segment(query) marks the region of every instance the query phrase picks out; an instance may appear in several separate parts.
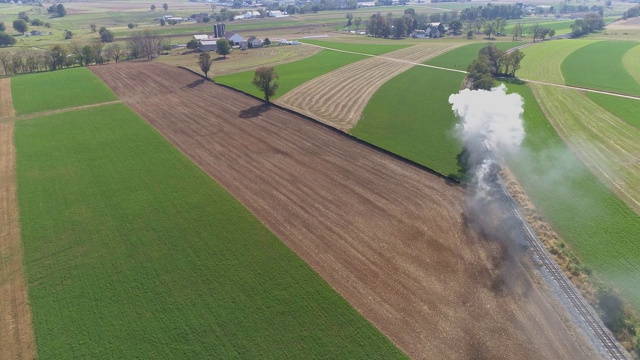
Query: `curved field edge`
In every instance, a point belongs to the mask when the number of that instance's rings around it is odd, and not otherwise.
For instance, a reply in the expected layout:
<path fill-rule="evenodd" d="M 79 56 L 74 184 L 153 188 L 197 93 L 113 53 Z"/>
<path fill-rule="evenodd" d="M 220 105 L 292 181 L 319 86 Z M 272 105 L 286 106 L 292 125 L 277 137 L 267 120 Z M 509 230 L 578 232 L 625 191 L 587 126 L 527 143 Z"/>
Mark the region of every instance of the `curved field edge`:
<path fill-rule="evenodd" d="M 626 52 L 639 44 L 637 42 L 623 41 L 599 41 L 576 50 L 566 57 L 561 66 L 563 76 L 567 85 L 620 93 L 640 96 L 640 84 L 629 73 L 623 64 L 623 58 Z"/>
<path fill-rule="evenodd" d="M 16 129 L 18 196 L 28 281 L 39 359 L 96 358 L 106 355 L 116 358 L 300 358 L 310 356 L 336 358 L 403 358 L 403 354 L 236 200 L 126 106 L 118 104 L 95 110 L 83 110 L 17 122 Z"/>
<path fill-rule="evenodd" d="M 316 54 L 305 59 L 285 64 L 275 66 L 274 69 L 280 75 L 279 83 L 279 87 L 276 93 L 272 98 L 274 100 L 284 95 L 291 90 L 308 81 L 316 77 L 346 65 L 365 58 L 364 56 L 360 55 L 338 52 L 330 50 L 323 50 Z M 229 86 L 260 98 L 264 96 L 252 83 L 254 71 L 246 71 L 238 73 L 216 77 L 215 81 L 221 84 Z"/>
<path fill-rule="evenodd" d="M 589 92 L 583 92 L 589 99 L 617 117 L 633 126 L 640 129 L 640 117 L 637 116 L 640 114 L 640 100 L 619 97 L 605 94 L 601 94 Z"/>
<path fill-rule="evenodd" d="M 520 153 L 507 161 L 510 167 L 527 193 L 543 216 L 589 267 L 593 269 L 596 276 L 609 283 L 628 298 L 636 309 L 640 309 L 640 281 L 637 270 L 640 259 L 640 245 L 637 240 L 637 235 L 640 231 L 640 220 L 635 213 L 605 187 L 573 153 L 565 144 L 545 116 L 530 88 L 525 85 L 509 84 L 508 89 L 519 94 L 525 99 L 524 123 L 526 134 Z"/>
<path fill-rule="evenodd" d="M 505 50 L 523 44 L 523 42 L 483 42 L 479 43 L 474 43 L 462 46 L 451 50 L 446 53 L 424 62 L 424 64 L 446 68 L 466 71 L 471 62 L 476 59 L 481 48 L 489 44 L 494 44 L 498 49 Z"/>
<path fill-rule="evenodd" d="M 416 66 L 390 80 L 380 87 L 367 104 L 359 121 L 351 131 L 352 135 L 428 167 L 440 173 L 459 179 L 463 177 L 463 171 L 457 159 L 462 150 L 460 142 L 453 137 L 453 128 L 457 121 L 448 102 L 449 96 L 458 91 L 465 76 L 464 74 Z M 415 83 L 428 84 L 424 86 L 415 87 Z"/>
<path fill-rule="evenodd" d="M 623 57 L 623 63 L 625 68 L 637 83 L 640 83 L 640 61 L 639 63 L 640 55 L 640 44 L 627 51 Z"/>
<path fill-rule="evenodd" d="M 85 67 L 74 68 L 41 73 L 20 75 L 12 77 L 11 86 L 14 107 L 17 115 L 22 115 L 46 111 L 118 100 L 117 96 L 95 75 Z"/>
<path fill-rule="evenodd" d="M 560 84 L 564 84 L 564 80 L 561 68 L 561 62 L 574 51 L 595 42 L 587 40 L 572 39 L 570 40 L 559 40 L 540 42 L 521 50 L 525 55 L 521 63 L 521 67 L 517 74 L 521 78 Z"/>

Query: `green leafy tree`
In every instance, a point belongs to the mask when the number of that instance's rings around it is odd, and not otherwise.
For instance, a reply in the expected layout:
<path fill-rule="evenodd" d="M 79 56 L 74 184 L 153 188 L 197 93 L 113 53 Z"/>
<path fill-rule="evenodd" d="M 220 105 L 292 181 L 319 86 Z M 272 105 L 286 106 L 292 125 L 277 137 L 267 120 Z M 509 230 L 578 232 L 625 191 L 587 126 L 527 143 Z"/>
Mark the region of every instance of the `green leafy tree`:
<path fill-rule="evenodd" d="M 266 46 L 272 45 L 271 44 L 271 42 L 269 38 L 265 38 L 263 41 L 263 45 Z"/>
<path fill-rule="evenodd" d="M 90 45 L 85 45 L 82 49 L 82 58 L 84 62 L 84 65 L 88 65 L 95 62 L 96 60 L 96 56 L 94 48 Z"/>
<path fill-rule="evenodd" d="M 13 21 L 13 28 L 17 31 L 23 34 L 27 32 L 28 30 L 28 26 L 27 22 L 22 19 L 18 19 Z"/>
<path fill-rule="evenodd" d="M 204 52 L 199 55 L 198 64 L 200 68 L 203 72 L 205 74 L 205 78 L 208 78 L 208 72 L 210 71 L 213 60 L 210 56 L 208 52 Z"/>
<path fill-rule="evenodd" d="M 57 4 L 56 8 L 56 12 L 60 17 L 64 17 L 67 13 L 66 9 L 65 9 L 63 4 Z"/>
<path fill-rule="evenodd" d="M 114 36 L 112 31 L 108 30 L 105 29 L 100 35 L 101 37 L 101 41 L 104 43 L 113 42 Z"/>
<path fill-rule="evenodd" d="M 91 25 L 90 23 L 90 27 L 91 33 L 95 33 L 97 31 L 97 27 L 96 24 L 92 23 Z"/>
<path fill-rule="evenodd" d="M 64 39 L 67 40 L 71 39 L 73 37 L 73 33 L 71 31 L 67 30 L 68 31 L 65 31 Z"/>
<path fill-rule="evenodd" d="M 0 22 L 0 31 L 5 32 L 6 30 L 6 26 L 4 22 Z"/>
<path fill-rule="evenodd" d="M 66 59 L 68 53 L 65 47 L 58 45 L 54 45 L 51 50 L 47 53 L 47 57 L 48 63 L 50 70 L 56 70 L 63 66 Z"/>
<path fill-rule="evenodd" d="M 16 44 L 16 39 L 12 36 L 3 32 L 0 32 L 0 46 L 4 47 L 11 46 Z"/>
<path fill-rule="evenodd" d="M 186 45 L 187 49 L 195 50 L 196 49 L 199 47 L 199 41 L 195 39 L 191 39 Z"/>
<path fill-rule="evenodd" d="M 452 30 L 454 34 L 460 34 L 463 26 L 462 22 L 458 20 L 453 20 L 455 21 L 451 21 L 449 25 L 450 29 Z"/>
<path fill-rule="evenodd" d="M 231 46 L 228 40 L 223 38 L 216 41 L 216 51 L 218 55 L 222 55 L 225 58 L 231 51 Z"/>
<path fill-rule="evenodd" d="M 153 3 L 150 7 L 151 11 L 155 11 L 156 9 L 156 5 L 154 4 Z"/>
<path fill-rule="evenodd" d="M 275 71 L 273 67 L 268 67 L 260 67 L 256 69 L 252 83 L 254 85 L 261 91 L 264 93 L 265 102 L 269 102 L 271 97 L 274 96 L 279 86 L 279 75 Z"/>
<path fill-rule="evenodd" d="M 524 32 L 524 26 L 522 23 L 519 23 L 515 24 L 512 31 L 513 39 L 514 41 L 518 41 L 522 36 Z"/>
<path fill-rule="evenodd" d="M 165 12 L 168 11 L 168 5 L 167 3 L 163 3 L 163 4 L 162 6 Z"/>

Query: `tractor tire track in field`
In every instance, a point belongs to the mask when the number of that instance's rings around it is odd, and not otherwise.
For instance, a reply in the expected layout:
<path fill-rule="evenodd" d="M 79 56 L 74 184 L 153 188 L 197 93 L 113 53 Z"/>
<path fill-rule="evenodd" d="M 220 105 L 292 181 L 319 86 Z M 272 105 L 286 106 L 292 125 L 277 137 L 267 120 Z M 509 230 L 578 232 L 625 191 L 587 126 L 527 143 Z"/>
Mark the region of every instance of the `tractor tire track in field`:
<path fill-rule="evenodd" d="M 561 320 L 565 315 L 552 306 L 518 260 L 508 260 L 501 246 L 478 235 L 471 229 L 464 215 L 466 193 L 462 188 L 347 137 L 341 133 L 212 83 L 184 70 L 152 62 L 115 64 L 90 68 L 100 77 L 135 111 L 242 203 L 362 314 L 412 358 L 457 358 L 526 359 L 595 358 L 586 342 Z"/>
<path fill-rule="evenodd" d="M 383 56 L 376 56 L 347 65 L 309 81 L 289 92 L 277 100 L 277 103 L 319 120 L 346 132 L 354 126 L 360 118 L 364 108 L 377 89 L 390 79 L 414 66 L 414 62 L 420 63 L 445 52 L 460 45 L 453 43 L 430 43 L 423 45 L 417 45 L 389 53 Z"/>
<path fill-rule="evenodd" d="M 69 112 L 79 110 L 99 107 L 122 103 L 122 100 L 115 100 L 106 102 L 73 107 L 51 110 L 29 114 L 13 117 L 4 118 L 0 118 L 0 124 L 36 118 L 57 114 Z"/>
<path fill-rule="evenodd" d="M 31 315 L 23 265 L 23 253 L 19 228 L 15 165 L 15 149 L 13 141 L 14 123 L 0 124 L 0 359 L 32 359 L 36 358 L 35 341 L 32 326 Z M 2 97 L 2 115 L 12 112 L 4 106 L 8 103 L 4 98 L 6 86 L 1 86 L 0 93 Z"/>

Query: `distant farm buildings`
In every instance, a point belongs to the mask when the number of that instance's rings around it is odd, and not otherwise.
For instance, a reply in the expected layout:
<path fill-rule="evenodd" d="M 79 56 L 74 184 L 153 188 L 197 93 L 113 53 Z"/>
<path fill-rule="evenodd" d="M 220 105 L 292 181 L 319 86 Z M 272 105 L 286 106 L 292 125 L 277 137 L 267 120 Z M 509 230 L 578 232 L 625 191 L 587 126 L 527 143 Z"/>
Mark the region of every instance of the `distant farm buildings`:
<path fill-rule="evenodd" d="M 263 43 L 262 40 L 259 39 L 254 36 L 252 36 L 247 39 L 249 49 L 250 48 L 257 48 L 262 47 Z"/>

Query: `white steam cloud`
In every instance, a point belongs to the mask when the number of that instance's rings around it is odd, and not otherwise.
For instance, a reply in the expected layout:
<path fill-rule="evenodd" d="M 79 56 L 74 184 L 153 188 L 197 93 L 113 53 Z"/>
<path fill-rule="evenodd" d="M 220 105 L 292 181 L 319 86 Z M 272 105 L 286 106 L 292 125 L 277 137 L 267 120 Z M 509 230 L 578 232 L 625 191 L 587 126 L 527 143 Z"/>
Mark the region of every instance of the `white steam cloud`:
<path fill-rule="evenodd" d="M 460 122 L 457 126 L 458 134 L 464 143 L 467 150 L 472 154 L 479 151 L 483 151 L 482 145 L 488 145 L 497 156 L 516 150 L 523 141 L 525 133 L 522 120 L 523 108 L 523 99 L 517 94 L 506 94 L 506 88 L 503 84 L 489 91 L 464 89 L 460 93 L 451 95 L 449 101 Z"/>

